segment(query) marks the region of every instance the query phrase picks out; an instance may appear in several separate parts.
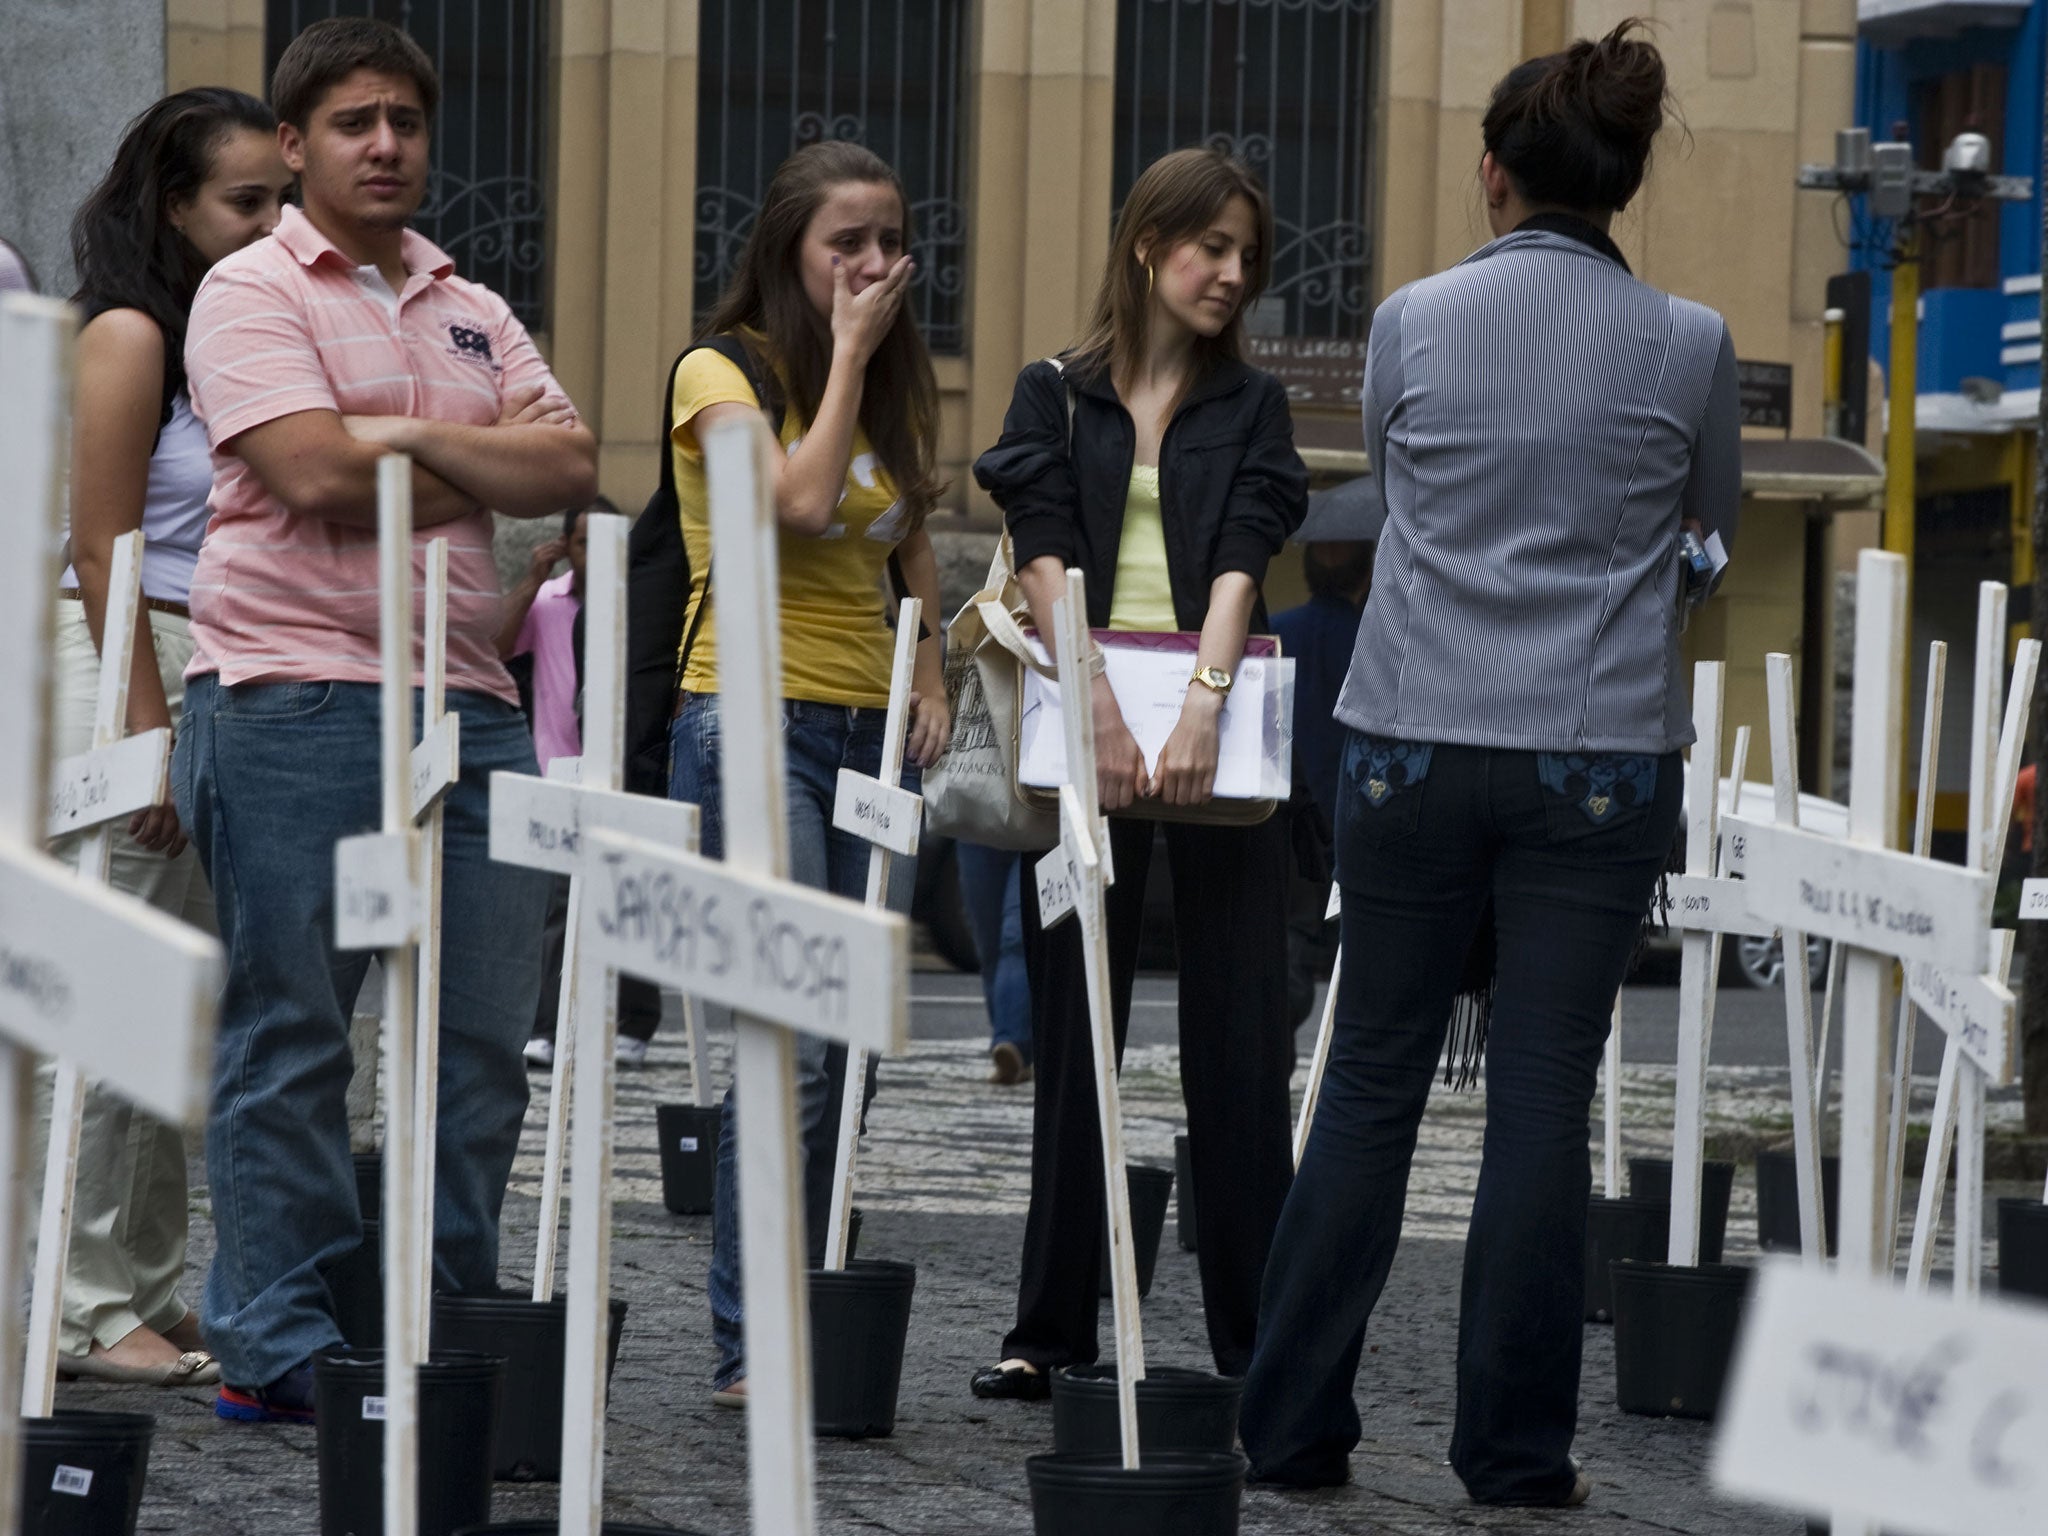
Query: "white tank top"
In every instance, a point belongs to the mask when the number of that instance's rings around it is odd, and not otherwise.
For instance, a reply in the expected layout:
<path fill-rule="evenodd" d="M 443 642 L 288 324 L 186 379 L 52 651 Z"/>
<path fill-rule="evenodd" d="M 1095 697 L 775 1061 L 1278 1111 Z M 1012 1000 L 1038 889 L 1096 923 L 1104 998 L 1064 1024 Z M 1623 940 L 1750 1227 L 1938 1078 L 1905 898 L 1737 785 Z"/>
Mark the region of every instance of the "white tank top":
<path fill-rule="evenodd" d="M 214 476 L 206 428 L 193 414 L 184 391 L 174 398 L 171 417 L 162 429 L 149 464 L 142 523 L 145 540 L 141 586 L 146 597 L 188 603 L 191 580 L 208 521 L 208 502 Z M 67 566 L 61 582 L 66 588 L 78 586 L 75 569 Z"/>

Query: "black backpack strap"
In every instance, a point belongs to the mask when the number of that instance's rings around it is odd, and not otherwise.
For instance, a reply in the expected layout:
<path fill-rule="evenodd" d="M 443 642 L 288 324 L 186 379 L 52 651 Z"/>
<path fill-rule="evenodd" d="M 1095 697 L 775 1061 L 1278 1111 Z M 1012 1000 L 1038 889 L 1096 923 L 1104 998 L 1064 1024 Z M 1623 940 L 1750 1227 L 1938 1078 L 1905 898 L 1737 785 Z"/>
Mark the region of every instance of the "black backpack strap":
<path fill-rule="evenodd" d="M 663 444 L 672 447 L 674 382 L 682 362 L 691 352 L 700 349 L 713 351 L 739 369 L 779 438 L 785 412 L 780 390 L 768 384 L 768 373 L 750 347 L 740 337 L 724 332 L 702 337 L 679 355 L 672 367 L 663 407 Z M 716 561 L 707 561 L 704 591 L 693 615 L 678 656 L 677 671 L 678 690 L 709 604 Z M 664 451 L 661 459 L 662 487 L 674 496 L 672 451 Z"/>

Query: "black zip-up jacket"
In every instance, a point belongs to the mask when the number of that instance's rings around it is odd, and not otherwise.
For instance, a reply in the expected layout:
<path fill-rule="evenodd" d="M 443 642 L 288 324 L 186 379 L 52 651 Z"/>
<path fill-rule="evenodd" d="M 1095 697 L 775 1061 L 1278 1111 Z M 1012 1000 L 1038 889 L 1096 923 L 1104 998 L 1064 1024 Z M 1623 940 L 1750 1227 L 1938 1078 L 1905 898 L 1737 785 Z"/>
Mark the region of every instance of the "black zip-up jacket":
<path fill-rule="evenodd" d="M 1222 573 L 1240 570 L 1262 584 L 1266 566 L 1305 517 L 1309 478 L 1294 445 L 1285 388 L 1273 376 L 1241 362 L 1220 363 L 1190 389 L 1164 432 L 1160 459 L 1161 512 L 1176 621 L 1181 630 L 1198 631 L 1205 620 L 1211 584 Z M 1088 375 L 1040 360 L 1020 372 L 1000 440 L 975 462 L 974 476 L 1004 511 L 1018 569 L 1048 554 L 1085 572 L 1090 626 L 1107 627 L 1135 448 L 1135 427 L 1105 368 Z M 1251 618 L 1255 632 L 1267 624 L 1262 596 Z M 1068 383 L 1075 389 L 1070 451 Z"/>

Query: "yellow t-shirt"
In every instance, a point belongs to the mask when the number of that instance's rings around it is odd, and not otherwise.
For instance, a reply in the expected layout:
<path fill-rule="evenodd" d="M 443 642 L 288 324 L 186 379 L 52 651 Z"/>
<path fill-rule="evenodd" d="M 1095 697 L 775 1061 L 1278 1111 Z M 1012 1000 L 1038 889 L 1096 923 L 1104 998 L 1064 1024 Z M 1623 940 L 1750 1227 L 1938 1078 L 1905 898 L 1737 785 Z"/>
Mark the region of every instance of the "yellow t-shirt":
<path fill-rule="evenodd" d="M 857 707 L 887 707 L 894 648 L 884 600 L 886 559 L 908 530 L 906 512 L 864 433 L 857 430 L 837 520 L 822 538 L 780 533 L 778 551 L 784 698 Z M 684 623 L 685 639 L 703 601 L 713 562 L 702 456 L 692 424 L 700 410 L 725 402 L 759 405 L 743 371 L 716 352 L 701 348 L 688 354 L 677 371 L 672 402 L 674 475 L 692 582 Z M 691 692 L 718 692 L 717 584 L 714 577 L 711 605 L 689 651 L 683 686 Z M 793 451 L 807 426 L 786 410 L 780 438 L 786 451 Z"/>
<path fill-rule="evenodd" d="M 1161 508 L 1158 467 L 1134 464 L 1128 488 L 1108 628 L 1117 631 L 1173 631 L 1178 628 L 1171 590 Z"/>

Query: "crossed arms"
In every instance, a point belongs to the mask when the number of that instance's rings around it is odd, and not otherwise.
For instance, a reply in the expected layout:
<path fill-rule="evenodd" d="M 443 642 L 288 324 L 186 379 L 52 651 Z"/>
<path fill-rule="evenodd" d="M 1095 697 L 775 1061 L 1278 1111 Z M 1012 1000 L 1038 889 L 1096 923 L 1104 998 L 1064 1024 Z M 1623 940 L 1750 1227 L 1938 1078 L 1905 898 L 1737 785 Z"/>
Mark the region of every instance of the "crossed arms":
<path fill-rule="evenodd" d="M 564 406 L 546 406 L 541 385 L 528 385 L 512 391 L 496 424 L 480 426 L 403 416 L 344 416 L 332 410 L 303 410 L 251 427 L 221 446 L 245 461 L 263 484 L 292 513 L 353 527 L 374 528 L 377 520 L 376 465 L 385 452 L 405 452 L 413 458 L 414 526 L 426 527 L 457 520 L 484 506 L 517 518 L 548 516 L 593 500 L 597 486 L 594 438 Z"/>

